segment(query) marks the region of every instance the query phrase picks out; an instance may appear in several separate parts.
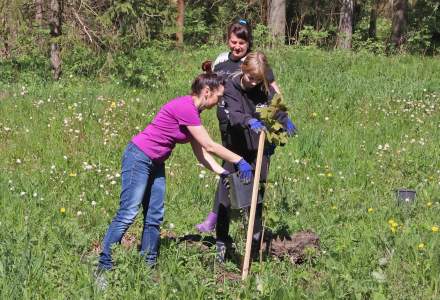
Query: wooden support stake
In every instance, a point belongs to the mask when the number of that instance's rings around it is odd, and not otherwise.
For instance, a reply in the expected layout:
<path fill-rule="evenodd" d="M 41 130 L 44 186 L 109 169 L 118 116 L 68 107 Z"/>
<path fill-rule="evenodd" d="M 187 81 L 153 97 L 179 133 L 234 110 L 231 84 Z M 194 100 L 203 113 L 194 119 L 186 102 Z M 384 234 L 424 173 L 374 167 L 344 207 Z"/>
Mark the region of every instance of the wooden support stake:
<path fill-rule="evenodd" d="M 251 207 L 250 211 L 248 228 L 247 232 L 246 247 L 244 260 L 242 272 L 242 280 L 246 280 L 249 270 L 249 266 L 250 260 L 253 231 L 258 195 L 259 185 L 261 170 L 265 139 L 266 135 L 265 130 L 260 133 L 258 148 L 254 179 L 253 186 L 251 202 Z"/>

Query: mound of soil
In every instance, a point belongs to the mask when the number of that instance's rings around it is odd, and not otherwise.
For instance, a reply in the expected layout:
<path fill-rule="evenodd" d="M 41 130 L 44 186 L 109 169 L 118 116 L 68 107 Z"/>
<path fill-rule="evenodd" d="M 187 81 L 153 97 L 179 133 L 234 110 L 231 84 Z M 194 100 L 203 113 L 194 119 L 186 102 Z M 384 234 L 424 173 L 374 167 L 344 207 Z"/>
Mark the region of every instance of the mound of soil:
<path fill-rule="evenodd" d="M 281 259 L 288 259 L 294 264 L 300 264 L 304 261 L 307 256 L 316 256 L 319 252 L 320 245 L 319 240 L 319 236 L 313 232 L 309 230 L 303 231 L 290 235 L 284 236 L 277 236 L 271 237 L 270 233 L 263 243 L 263 248 L 268 255 Z"/>

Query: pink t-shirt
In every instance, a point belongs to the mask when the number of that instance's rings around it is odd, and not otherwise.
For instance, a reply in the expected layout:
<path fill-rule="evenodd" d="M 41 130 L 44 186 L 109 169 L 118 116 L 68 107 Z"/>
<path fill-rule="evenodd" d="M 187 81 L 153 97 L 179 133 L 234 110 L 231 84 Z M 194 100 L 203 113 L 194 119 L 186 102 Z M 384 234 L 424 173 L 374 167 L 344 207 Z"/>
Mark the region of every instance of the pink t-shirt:
<path fill-rule="evenodd" d="M 191 136 L 186 126 L 201 126 L 200 114 L 193 101 L 191 95 L 176 98 L 171 100 L 162 107 L 153 120 L 144 130 L 132 138 L 132 142 L 137 146 L 151 159 L 156 163 L 160 163 L 166 160 L 170 155 L 176 143 L 189 143 Z"/>

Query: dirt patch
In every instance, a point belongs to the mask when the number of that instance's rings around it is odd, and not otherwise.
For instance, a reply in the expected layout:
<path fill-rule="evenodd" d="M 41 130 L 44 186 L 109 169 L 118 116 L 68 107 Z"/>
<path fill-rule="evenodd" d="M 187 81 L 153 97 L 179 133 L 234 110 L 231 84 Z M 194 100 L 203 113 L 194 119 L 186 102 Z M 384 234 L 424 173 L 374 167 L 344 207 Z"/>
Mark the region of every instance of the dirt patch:
<path fill-rule="evenodd" d="M 136 246 L 137 246 L 137 239 L 135 235 L 130 233 L 125 233 L 121 241 L 121 245 L 126 249 L 130 249 Z M 101 245 L 102 241 L 98 240 L 94 240 L 96 241 L 93 241 L 91 246 L 90 253 L 97 255 L 101 252 Z"/>
<path fill-rule="evenodd" d="M 279 236 L 271 237 L 270 233 L 263 244 L 263 247 L 268 255 L 281 259 L 288 259 L 294 264 L 301 264 L 308 257 L 316 257 L 319 253 L 320 245 L 319 236 L 310 230 L 302 231 L 291 235 L 283 236 Z"/>
<path fill-rule="evenodd" d="M 242 275 L 239 273 L 223 270 L 221 270 L 216 276 L 216 282 L 222 284 L 226 282 L 229 282 L 234 281 L 232 282 L 237 282 L 241 281 L 241 279 Z"/>
<path fill-rule="evenodd" d="M 177 238 L 177 242 L 180 243 L 185 243 L 189 245 L 197 247 L 201 250 L 205 252 L 210 250 L 216 243 L 215 238 L 212 236 L 204 236 L 197 234 L 190 234 L 179 238 Z"/>

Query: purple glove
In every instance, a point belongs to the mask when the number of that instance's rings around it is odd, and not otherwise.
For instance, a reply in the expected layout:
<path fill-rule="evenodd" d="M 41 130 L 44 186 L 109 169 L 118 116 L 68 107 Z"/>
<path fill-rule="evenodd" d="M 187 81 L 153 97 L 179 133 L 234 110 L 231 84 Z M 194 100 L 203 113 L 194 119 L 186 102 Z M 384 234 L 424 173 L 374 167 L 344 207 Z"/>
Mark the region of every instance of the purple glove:
<path fill-rule="evenodd" d="M 251 130 L 255 132 L 257 134 L 258 134 L 262 131 L 267 129 L 266 128 L 262 122 L 254 118 L 253 118 L 248 121 L 248 124 Z"/>

